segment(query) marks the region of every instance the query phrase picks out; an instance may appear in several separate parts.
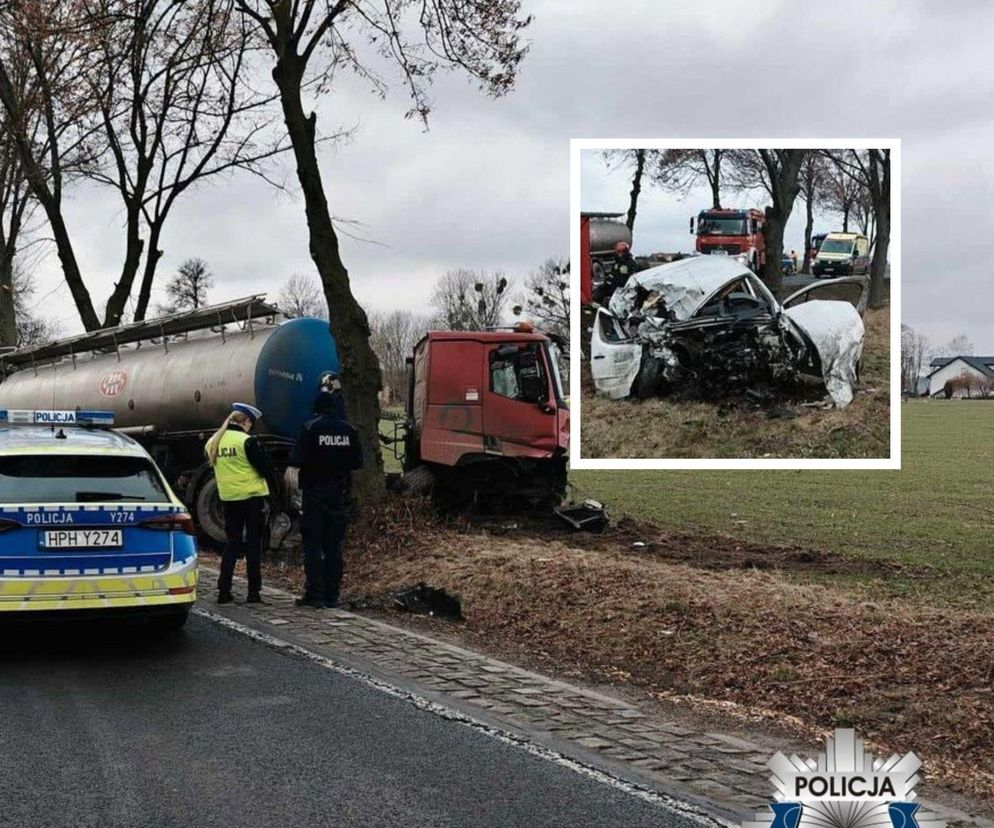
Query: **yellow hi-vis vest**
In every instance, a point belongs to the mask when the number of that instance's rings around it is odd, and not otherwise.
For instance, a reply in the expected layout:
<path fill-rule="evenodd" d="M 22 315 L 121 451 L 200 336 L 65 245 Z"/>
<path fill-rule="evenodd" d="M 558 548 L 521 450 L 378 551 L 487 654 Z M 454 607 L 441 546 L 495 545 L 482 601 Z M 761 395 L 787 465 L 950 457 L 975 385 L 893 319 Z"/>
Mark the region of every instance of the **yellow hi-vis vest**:
<path fill-rule="evenodd" d="M 219 440 L 217 461 L 214 468 L 220 499 L 224 501 L 240 501 L 253 497 L 270 495 L 266 481 L 251 464 L 245 454 L 245 444 L 250 435 L 238 429 L 227 429 Z"/>

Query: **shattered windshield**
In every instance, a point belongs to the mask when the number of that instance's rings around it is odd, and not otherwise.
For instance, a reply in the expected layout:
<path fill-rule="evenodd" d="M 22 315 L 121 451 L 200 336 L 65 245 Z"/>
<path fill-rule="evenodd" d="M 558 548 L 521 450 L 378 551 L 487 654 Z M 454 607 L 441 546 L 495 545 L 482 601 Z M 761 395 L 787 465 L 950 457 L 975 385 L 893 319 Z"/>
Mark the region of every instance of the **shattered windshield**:
<path fill-rule="evenodd" d="M 746 235 L 746 223 L 745 219 L 737 218 L 719 218 L 702 215 L 699 219 L 698 228 L 698 235 Z"/>
<path fill-rule="evenodd" d="M 852 252 L 854 243 L 852 240 L 836 239 L 826 239 L 822 244 L 818 252 L 822 253 L 848 255 Z"/>

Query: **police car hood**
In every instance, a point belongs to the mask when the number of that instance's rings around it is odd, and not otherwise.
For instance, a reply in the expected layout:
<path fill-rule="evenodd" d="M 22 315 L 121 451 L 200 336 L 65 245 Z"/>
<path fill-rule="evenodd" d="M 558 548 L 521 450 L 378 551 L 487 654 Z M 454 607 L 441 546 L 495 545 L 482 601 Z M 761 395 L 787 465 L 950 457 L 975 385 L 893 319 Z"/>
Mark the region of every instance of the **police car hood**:
<path fill-rule="evenodd" d="M 854 306 L 848 302 L 831 300 L 810 300 L 785 309 L 784 314 L 806 334 L 818 353 L 822 369 L 822 374 L 827 391 L 839 408 L 845 407 L 852 401 L 863 344 L 864 332 L 863 320 Z"/>
<path fill-rule="evenodd" d="M 665 264 L 634 274 L 623 287 L 613 294 L 608 306 L 611 313 L 619 319 L 626 319 L 635 312 L 639 288 L 659 294 L 667 309 L 678 322 L 690 319 L 704 304 L 709 298 L 726 285 L 750 273 L 747 267 L 731 258 L 723 256 L 696 256 Z"/>

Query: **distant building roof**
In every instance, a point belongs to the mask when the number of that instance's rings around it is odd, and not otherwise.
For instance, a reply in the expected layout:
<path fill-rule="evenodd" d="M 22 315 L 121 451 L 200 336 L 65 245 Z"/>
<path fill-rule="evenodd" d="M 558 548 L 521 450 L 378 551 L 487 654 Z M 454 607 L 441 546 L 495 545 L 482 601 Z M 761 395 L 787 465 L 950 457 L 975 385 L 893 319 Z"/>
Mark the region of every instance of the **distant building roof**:
<path fill-rule="evenodd" d="M 932 358 L 931 363 L 932 371 L 928 374 L 930 376 L 942 368 L 957 360 L 961 360 L 985 375 L 994 377 L 994 371 L 990 366 L 994 366 L 994 356 L 957 355 Z"/>

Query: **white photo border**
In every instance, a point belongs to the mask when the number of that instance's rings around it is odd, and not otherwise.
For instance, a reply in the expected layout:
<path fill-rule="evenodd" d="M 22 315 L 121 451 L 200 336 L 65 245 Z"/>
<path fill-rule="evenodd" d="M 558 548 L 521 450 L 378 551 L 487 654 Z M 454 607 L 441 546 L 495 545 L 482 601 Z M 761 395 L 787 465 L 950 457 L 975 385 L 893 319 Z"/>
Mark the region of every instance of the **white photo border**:
<path fill-rule="evenodd" d="M 901 139 L 832 138 L 724 139 L 711 138 L 675 139 L 617 138 L 610 139 L 572 138 L 570 142 L 570 259 L 572 263 L 570 290 L 572 296 L 570 326 L 570 411 L 571 428 L 569 458 L 572 469 L 883 469 L 900 470 L 901 464 L 900 324 L 901 316 Z M 586 150 L 636 148 L 655 149 L 731 148 L 736 149 L 778 148 L 859 149 L 890 148 L 891 178 L 890 305 L 890 458 L 708 458 L 633 459 L 629 458 L 582 458 L 581 453 L 582 409 L 581 380 L 580 235 L 579 231 L 581 167 L 581 151 Z"/>

